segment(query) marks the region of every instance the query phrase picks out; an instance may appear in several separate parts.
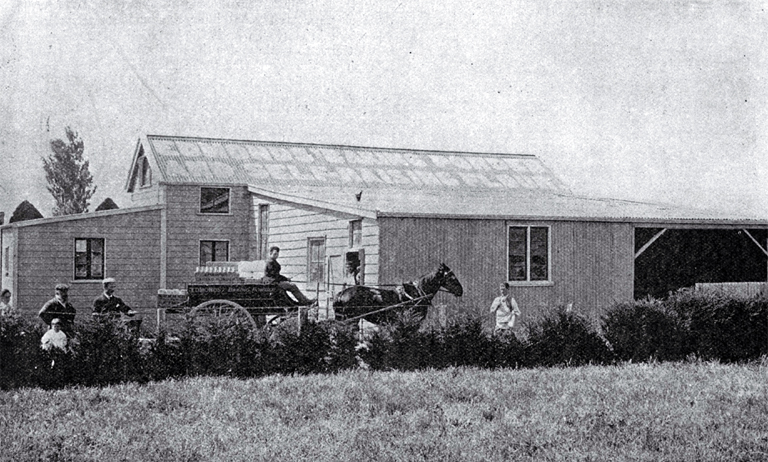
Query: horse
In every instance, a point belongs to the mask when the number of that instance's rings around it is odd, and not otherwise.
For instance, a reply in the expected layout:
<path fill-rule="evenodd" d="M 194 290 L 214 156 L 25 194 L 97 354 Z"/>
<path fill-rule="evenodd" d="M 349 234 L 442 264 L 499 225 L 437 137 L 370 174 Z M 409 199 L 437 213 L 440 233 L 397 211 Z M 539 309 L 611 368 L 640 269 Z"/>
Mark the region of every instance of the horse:
<path fill-rule="evenodd" d="M 392 290 L 365 286 L 354 286 L 344 289 L 336 295 L 333 305 L 336 314 L 347 318 L 361 316 L 367 313 L 366 320 L 376 324 L 393 321 L 397 315 L 396 311 L 412 309 L 415 315 L 421 320 L 425 318 L 433 298 L 441 288 L 457 297 L 461 297 L 463 293 L 463 287 L 451 269 L 442 262 L 437 269 L 413 282 L 406 282 Z M 398 309 L 385 310 L 383 309 L 399 305 Z"/>

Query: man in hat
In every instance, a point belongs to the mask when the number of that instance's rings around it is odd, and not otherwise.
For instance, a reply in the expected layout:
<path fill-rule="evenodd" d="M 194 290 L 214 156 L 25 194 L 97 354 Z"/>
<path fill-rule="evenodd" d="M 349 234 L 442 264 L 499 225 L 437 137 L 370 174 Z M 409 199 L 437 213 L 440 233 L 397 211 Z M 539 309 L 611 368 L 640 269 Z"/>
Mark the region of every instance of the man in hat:
<path fill-rule="evenodd" d="M 137 329 L 141 322 L 141 319 L 132 319 L 136 312 L 131 310 L 129 306 L 120 298 L 115 295 L 116 281 L 114 278 L 107 278 L 102 281 L 104 290 L 102 294 L 93 301 L 93 313 L 94 317 L 114 318 L 120 317 L 123 324 L 132 329 Z"/>
<path fill-rule="evenodd" d="M 44 350 L 49 351 L 53 348 L 58 348 L 66 352 L 68 341 L 67 336 L 61 329 L 61 322 L 59 318 L 53 318 L 50 323 L 51 327 L 41 338 L 41 346 Z"/>
<path fill-rule="evenodd" d="M 44 304 L 38 314 L 41 319 L 50 326 L 52 320 L 57 317 L 60 321 L 60 326 L 63 331 L 69 335 L 73 334 L 74 322 L 76 312 L 75 308 L 68 301 L 68 294 L 69 286 L 65 284 L 57 284 L 55 287 L 55 297 Z"/>

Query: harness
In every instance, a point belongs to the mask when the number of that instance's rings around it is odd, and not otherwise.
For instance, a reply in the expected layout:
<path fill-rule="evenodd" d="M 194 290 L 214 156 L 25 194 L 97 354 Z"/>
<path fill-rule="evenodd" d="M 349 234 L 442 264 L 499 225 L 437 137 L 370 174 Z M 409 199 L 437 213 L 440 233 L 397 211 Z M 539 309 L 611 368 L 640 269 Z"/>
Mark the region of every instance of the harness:
<path fill-rule="evenodd" d="M 427 297 L 427 295 L 424 290 L 420 286 L 417 280 L 416 282 L 404 283 L 399 286 L 397 286 L 395 290 L 401 303 L 411 301 L 419 301 Z M 415 297 L 408 293 L 406 289 L 406 283 L 416 289 L 417 293 Z"/>

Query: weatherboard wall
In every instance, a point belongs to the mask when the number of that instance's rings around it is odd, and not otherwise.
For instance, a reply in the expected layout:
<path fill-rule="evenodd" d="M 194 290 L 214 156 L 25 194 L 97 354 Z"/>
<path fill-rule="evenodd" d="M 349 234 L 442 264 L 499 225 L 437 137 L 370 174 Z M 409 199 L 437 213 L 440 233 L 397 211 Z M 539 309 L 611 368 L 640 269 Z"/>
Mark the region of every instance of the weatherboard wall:
<path fill-rule="evenodd" d="M 498 295 L 498 285 L 507 279 L 507 226 L 512 225 L 550 226 L 551 281 L 537 284 L 514 283 L 512 292 L 528 319 L 533 319 L 558 306 L 573 304 L 574 309 L 593 318 L 617 301 L 632 300 L 633 274 L 633 228 L 630 224 L 616 223 L 554 221 L 515 221 L 480 219 L 402 218 L 380 218 L 380 284 L 394 284 L 415 279 L 435 269 L 441 262 L 447 264 L 455 273 L 464 286 L 464 296 L 460 299 L 441 292 L 435 299 L 435 303 L 445 303 L 450 313 L 467 312 L 484 315 L 490 321 L 490 316 L 487 312 L 493 299 Z"/>
<path fill-rule="evenodd" d="M 231 186 L 205 185 L 207 187 L 230 187 L 230 212 L 225 214 L 200 214 L 200 197 L 201 185 L 163 185 L 165 207 L 164 240 L 165 268 L 165 289 L 185 289 L 188 284 L 194 282 L 196 268 L 200 263 L 200 240 L 229 241 L 229 261 L 240 261 L 249 260 L 251 208 L 250 195 L 244 186 Z"/>
<path fill-rule="evenodd" d="M 53 297 L 56 283 L 70 284 L 69 296 L 78 313 L 78 319 L 83 320 L 92 312 L 92 302 L 102 291 L 101 278 L 94 280 L 74 280 L 74 242 L 76 238 L 105 238 L 105 276 L 117 278 L 118 284 L 118 294 L 129 306 L 142 312 L 145 316 L 153 316 L 159 280 L 159 252 L 160 209 L 149 210 L 70 219 L 41 221 L 36 224 L 16 227 L 17 237 L 16 255 L 18 260 L 24 263 L 17 266 L 13 302 L 24 317 L 34 317 L 45 302 Z"/>
<path fill-rule="evenodd" d="M 360 218 L 333 212 L 291 204 L 277 202 L 253 194 L 253 216 L 258 217 L 258 205 L 269 205 L 268 246 L 277 246 L 281 248 L 279 261 L 282 267 L 282 274 L 290 278 L 313 297 L 318 285 L 310 286 L 306 284 L 308 277 L 308 239 L 313 238 L 325 238 L 325 257 L 340 256 L 350 249 L 349 236 L 350 221 Z M 379 279 L 379 253 L 378 249 L 379 235 L 377 223 L 371 219 L 362 219 L 362 247 L 365 253 L 365 284 L 376 285 Z M 343 282 L 338 278 L 333 281 L 336 291 Z M 321 284 L 320 292 L 321 301 L 325 295 L 325 288 Z M 333 274 L 339 276 L 339 269 Z"/>

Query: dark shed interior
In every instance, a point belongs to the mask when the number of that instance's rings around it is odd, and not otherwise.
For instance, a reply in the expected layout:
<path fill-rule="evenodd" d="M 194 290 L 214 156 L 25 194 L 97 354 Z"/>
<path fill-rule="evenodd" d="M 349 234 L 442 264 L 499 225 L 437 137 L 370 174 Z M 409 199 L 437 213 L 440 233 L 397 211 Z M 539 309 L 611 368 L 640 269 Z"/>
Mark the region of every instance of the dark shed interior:
<path fill-rule="evenodd" d="M 668 230 L 635 259 L 634 295 L 636 299 L 643 298 L 650 295 L 655 298 L 665 298 L 670 291 L 693 286 L 697 283 L 718 282 L 763 282 L 767 281 L 768 265 L 768 257 L 742 229 L 666 229 Z M 635 228 L 635 253 L 663 229 L 658 228 Z M 765 248 L 768 230 L 747 230 L 761 245 Z"/>

